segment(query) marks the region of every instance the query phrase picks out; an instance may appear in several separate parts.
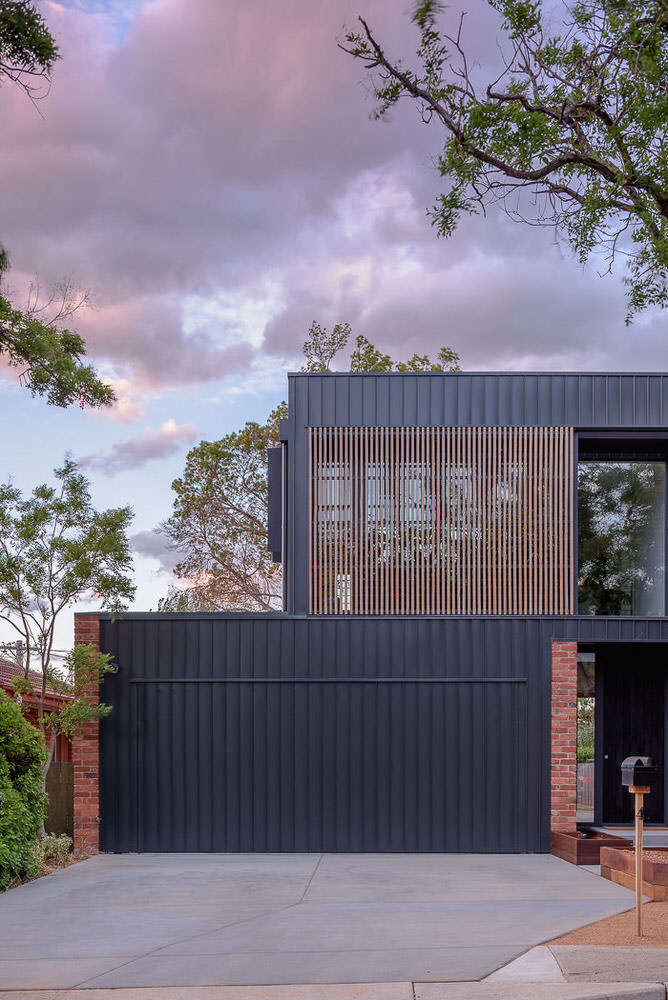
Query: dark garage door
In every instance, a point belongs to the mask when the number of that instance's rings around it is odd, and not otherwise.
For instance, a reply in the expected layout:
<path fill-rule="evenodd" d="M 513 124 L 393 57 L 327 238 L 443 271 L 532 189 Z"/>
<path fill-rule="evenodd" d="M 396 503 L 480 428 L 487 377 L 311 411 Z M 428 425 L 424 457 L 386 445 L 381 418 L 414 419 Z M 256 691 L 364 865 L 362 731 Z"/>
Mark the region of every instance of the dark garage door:
<path fill-rule="evenodd" d="M 538 849 L 527 796 L 527 684 L 524 678 L 432 676 L 437 663 L 446 675 L 444 648 L 433 642 L 422 659 L 423 677 L 409 676 L 419 668 L 413 645 L 388 641 L 385 657 L 376 621 L 372 638 L 360 631 L 363 653 L 356 670 L 349 622 L 341 622 L 342 633 L 328 644 L 319 623 L 264 620 L 260 631 L 252 620 L 175 620 L 103 622 L 102 646 L 116 654 L 120 672 L 108 681 L 104 697 L 116 706 L 102 728 L 102 850 L 115 851 L 512 851 Z M 333 677 L 336 668 L 350 676 Z M 291 664 L 292 676 L 281 676 Z"/>

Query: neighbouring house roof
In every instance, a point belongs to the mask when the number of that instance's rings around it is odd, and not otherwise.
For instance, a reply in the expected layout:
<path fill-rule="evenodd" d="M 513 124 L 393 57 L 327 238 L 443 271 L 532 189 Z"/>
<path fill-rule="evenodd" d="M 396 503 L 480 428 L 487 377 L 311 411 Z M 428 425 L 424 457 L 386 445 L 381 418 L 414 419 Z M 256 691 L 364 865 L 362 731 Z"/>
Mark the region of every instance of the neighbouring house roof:
<path fill-rule="evenodd" d="M 24 670 L 14 662 L 0 656 L 0 688 L 3 689 L 13 696 L 15 691 L 12 681 L 15 678 L 24 676 Z M 50 707 L 62 700 L 69 700 L 70 696 L 61 692 L 56 692 L 47 686 L 46 693 L 46 703 Z M 41 690 L 42 678 L 40 673 L 33 671 L 29 671 L 29 679 L 38 690 Z M 28 702 L 34 701 L 30 695 L 23 695 L 24 699 Z"/>

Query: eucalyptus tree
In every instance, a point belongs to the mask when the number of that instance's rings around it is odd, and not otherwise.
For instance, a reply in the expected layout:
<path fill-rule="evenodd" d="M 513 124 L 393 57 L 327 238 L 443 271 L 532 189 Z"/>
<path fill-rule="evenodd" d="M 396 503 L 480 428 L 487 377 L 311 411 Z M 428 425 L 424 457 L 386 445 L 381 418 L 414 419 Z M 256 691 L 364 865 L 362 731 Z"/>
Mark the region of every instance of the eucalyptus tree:
<path fill-rule="evenodd" d="M 27 0 L 0 0 L 0 82 L 10 82 L 18 86 L 32 99 L 48 88 L 51 72 L 56 61 L 60 58 L 57 44 L 36 4 Z"/>
<path fill-rule="evenodd" d="M 404 98 L 415 104 L 423 121 L 440 132 L 443 142 L 437 165 L 447 187 L 431 210 L 431 220 L 440 236 L 450 236 L 465 213 L 486 213 L 491 205 L 500 204 L 512 218 L 550 228 L 571 245 L 581 262 L 600 250 L 610 270 L 618 255 L 627 261 L 628 320 L 641 309 L 668 305 L 668 3 L 664 0 L 581 0 L 545 5 L 539 0 L 487 0 L 503 21 L 498 61 L 485 78 L 472 44 L 466 37 L 464 14 L 456 20 L 440 0 L 418 0 L 411 15 L 419 36 L 414 68 L 388 51 L 367 21 L 359 17 L 360 28 L 347 34 L 340 47 L 368 67 L 377 104 L 374 115 L 382 120 Z"/>
<path fill-rule="evenodd" d="M 67 293 L 63 296 L 60 306 L 49 321 L 34 304 L 26 309 L 17 308 L 3 288 L 3 280 L 9 267 L 9 256 L 0 244 L 0 353 L 11 367 L 19 369 L 19 381 L 33 393 L 44 397 L 53 405 L 66 406 L 72 403 L 97 407 L 110 404 L 115 399 L 112 389 L 99 379 L 94 369 L 83 360 L 86 353 L 84 341 L 79 335 L 63 327 L 62 322 L 73 310 L 67 307 Z M 60 58 L 57 44 L 36 4 L 25 0 L 0 0 L 0 84 L 9 83 L 18 86 L 32 102 L 48 94 L 51 72 L 56 61 Z"/>
<path fill-rule="evenodd" d="M 282 607 L 282 577 L 280 565 L 273 563 L 267 548 L 268 489 L 267 484 L 267 449 L 280 444 L 280 420 L 288 416 L 287 403 L 281 402 L 265 423 L 247 422 L 244 427 L 213 442 L 203 441 L 188 452 L 184 473 L 171 484 L 174 492 L 173 514 L 159 526 L 174 550 L 182 556 L 174 571 L 185 584 L 184 589 L 171 585 L 157 608 L 162 611 L 250 610 L 276 611 Z M 415 354 L 405 362 L 396 362 L 362 335 L 358 335 L 345 369 L 356 372 L 382 372 L 459 371 L 459 357 L 453 349 L 442 346 L 433 362 L 427 355 Z M 348 345 L 352 332 L 349 323 L 335 324 L 330 331 L 313 320 L 303 347 L 305 362 L 302 370 L 310 373 L 329 372 L 335 359 Z"/>

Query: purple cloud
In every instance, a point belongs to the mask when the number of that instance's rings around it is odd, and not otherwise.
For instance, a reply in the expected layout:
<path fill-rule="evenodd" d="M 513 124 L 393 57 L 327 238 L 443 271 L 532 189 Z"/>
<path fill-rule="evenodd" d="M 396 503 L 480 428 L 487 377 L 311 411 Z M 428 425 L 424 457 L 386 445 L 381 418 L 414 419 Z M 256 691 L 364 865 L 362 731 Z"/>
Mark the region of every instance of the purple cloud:
<path fill-rule="evenodd" d="M 98 3 L 95 16 L 55 4 L 44 6 L 63 53 L 40 118 L 19 93 L 5 86 L 0 93 L 3 128 L 0 198 L 3 241 L 11 250 L 17 281 L 38 272 L 46 284 L 69 273 L 92 291 L 98 308 L 76 319 L 93 359 L 129 388 L 113 417 L 128 421 L 141 416 L 141 395 L 251 374 L 268 359 L 296 358 L 312 318 L 328 325 L 344 319 L 394 355 L 454 346 L 468 367 L 665 367 L 668 359 L 663 317 L 649 315 L 630 332 L 624 326 L 623 290 L 618 279 L 598 279 L 595 263 L 583 273 L 570 254 L 553 246 L 550 233 L 512 224 L 499 212 L 466 221 L 451 241 L 437 241 L 424 213 L 443 188 L 434 164 L 441 140 L 439 129 L 424 127 L 410 103 L 396 109 L 392 121 L 383 125 L 368 120 L 372 106 L 362 66 L 336 48 L 336 38 L 363 13 L 393 53 L 411 56 L 417 38 L 404 5 L 375 0 L 315 4 L 310 0 L 224 4 L 217 0 L 156 0 L 143 6 L 120 38 Z M 276 286 L 276 306 L 249 341 L 224 320 L 189 323 L 188 301 L 231 293 L 252 307 L 269 281 Z M 497 15 L 485 4 L 472 4 L 465 39 L 481 63 L 496 63 Z M 460 12 L 455 4 L 444 14 L 454 24 Z"/>
<path fill-rule="evenodd" d="M 154 460 L 161 459 L 178 452 L 197 438 L 198 434 L 197 428 L 190 424 L 178 425 L 171 419 L 164 423 L 157 431 L 146 428 L 140 435 L 127 440 L 115 443 L 107 454 L 89 454 L 78 459 L 78 463 L 81 468 L 100 471 L 109 477 L 124 471 L 141 467 Z"/>
<path fill-rule="evenodd" d="M 171 575 L 176 565 L 183 556 L 179 551 L 171 547 L 166 535 L 157 530 L 144 530 L 129 537 L 134 552 L 141 556 L 156 560 L 159 564 L 159 572 Z"/>

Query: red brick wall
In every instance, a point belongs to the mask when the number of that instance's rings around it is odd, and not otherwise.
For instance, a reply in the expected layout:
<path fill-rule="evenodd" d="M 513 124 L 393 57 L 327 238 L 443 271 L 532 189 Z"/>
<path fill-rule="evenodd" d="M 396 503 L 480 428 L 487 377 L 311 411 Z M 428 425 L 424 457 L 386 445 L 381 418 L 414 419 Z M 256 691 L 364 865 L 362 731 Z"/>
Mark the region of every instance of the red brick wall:
<path fill-rule="evenodd" d="M 577 642 L 552 642 L 551 720 L 551 830 L 574 830 L 576 825 L 577 759 Z"/>
<path fill-rule="evenodd" d="M 97 853 L 99 849 L 99 723 L 95 721 L 86 724 L 82 734 L 73 738 L 72 745 L 72 754 L 74 778 L 73 807 L 74 831 L 74 854 L 87 855 Z M 99 616 L 95 614 L 75 614 L 74 643 L 92 644 L 99 648 Z M 96 686 L 90 693 L 98 701 L 98 691 Z"/>

